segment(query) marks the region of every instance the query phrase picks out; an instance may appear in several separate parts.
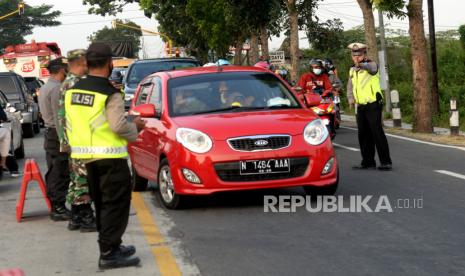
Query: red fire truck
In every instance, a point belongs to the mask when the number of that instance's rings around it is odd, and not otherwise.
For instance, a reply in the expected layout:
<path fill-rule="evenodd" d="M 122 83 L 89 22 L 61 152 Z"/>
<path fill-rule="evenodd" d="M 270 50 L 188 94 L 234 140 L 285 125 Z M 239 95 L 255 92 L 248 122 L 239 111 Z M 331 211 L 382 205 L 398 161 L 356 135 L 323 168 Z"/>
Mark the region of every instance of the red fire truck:
<path fill-rule="evenodd" d="M 61 50 L 56 42 L 51 43 L 45 42 L 36 42 L 32 39 L 31 43 L 25 44 L 11 45 L 6 47 L 3 55 L 0 56 L 0 71 L 12 71 L 24 77 L 37 77 L 45 82 L 50 75 L 46 68 L 50 60 L 61 57 Z"/>

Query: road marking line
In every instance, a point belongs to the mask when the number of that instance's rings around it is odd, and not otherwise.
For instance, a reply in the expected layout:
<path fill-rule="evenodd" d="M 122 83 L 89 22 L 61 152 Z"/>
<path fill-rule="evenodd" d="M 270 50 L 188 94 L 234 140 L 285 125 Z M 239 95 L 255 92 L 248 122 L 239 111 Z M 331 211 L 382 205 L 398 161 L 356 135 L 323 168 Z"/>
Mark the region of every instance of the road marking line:
<path fill-rule="evenodd" d="M 431 142 L 423 141 L 411 138 L 400 136 L 392 134 L 386 133 L 386 136 L 392 137 L 400 139 L 418 143 L 430 145 L 440 147 L 447 148 L 456 149 L 460 150 L 465 151 L 465 147 L 456 146 L 439 144 Z M 342 126 L 340 126 L 341 128 L 353 130 L 359 130 L 356 128 Z"/>
<path fill-rule="evenodd" d="M 435 172 L 447 175 L 458 178 L 463 179 L 465 180 L 465 175 L 460 174 L 445 170 L 435 170 Z"/>
<path fill-rule="evenodd" d="M 143 231 L 159 269 L 161 275 L 181 275 L 181 272 L 170 249 L 166 244 L 162 235 L 157 227 L 154 219 L 150 211 L 147 207 L 140 193 L 132 193 L 132 202 L 135 209 Z"/>
<path fill-rule="evenodd" d="M 358 152 L 359 150 L 360 152 L 360 149 L 346 146 L 338 144 L 339 143 L 333 143 L 334 146 L 345 149 Z"/>

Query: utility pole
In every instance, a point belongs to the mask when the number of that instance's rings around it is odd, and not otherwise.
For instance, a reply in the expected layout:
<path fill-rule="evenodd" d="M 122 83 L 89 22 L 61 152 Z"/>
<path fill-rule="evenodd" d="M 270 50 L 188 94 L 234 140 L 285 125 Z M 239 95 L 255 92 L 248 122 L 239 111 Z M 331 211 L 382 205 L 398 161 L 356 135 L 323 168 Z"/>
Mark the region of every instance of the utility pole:
<path fill-rule="evenodd" d="M 384 61 L 385 62 L 380 62 L 380 66 L 384 66 L 385 80 L 385 86 L 386 84 L 385 90 L 386 108 L 386 112 L 391 112 L 392 105 L 391 104 L 389 78 L 388 64 L 386 46 L 385 33 L 384 24 L 383 13 L 379 8 L 378 10 L 379 23 L 380 37 L 380 43 L 382 56 L 380 56 L 380 61 Z"/>
<path fill-rule="evenodd" d="M 429 32 L 430 49 L 431 57 L 431 70 L 432 68 L 431 77 L 431 82 L 432 104 L 432 114 L 438 114 L 439 110 L 439 98 L 438 75 L 437 61 L 436 46 L 435 28 L 434 11 L 434 5 L 433 0 L 428 0 L 428 10 Z"/>

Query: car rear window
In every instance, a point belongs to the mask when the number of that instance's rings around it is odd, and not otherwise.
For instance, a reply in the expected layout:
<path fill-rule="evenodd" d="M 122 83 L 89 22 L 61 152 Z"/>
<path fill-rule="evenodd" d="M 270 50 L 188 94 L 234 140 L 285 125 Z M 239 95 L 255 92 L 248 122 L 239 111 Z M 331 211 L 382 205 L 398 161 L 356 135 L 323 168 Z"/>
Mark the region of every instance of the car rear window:
<path fill-rule="evenodd" d="M 217 74 L 207 74 L 195 75 L 171 79 L 168 83 L 169 103 L 169 111 L 171 116 L 185 116 L 210 113 L 216 113 L 237 112 L 255 110 L 284 109 L 301 107 L 294 95 L 277 77 L 270 73 L 256 72 L 224 72 Z"/>
<path fill-rule="evenodd" d="M 0 90 L 3 91 L 6 96 L 7 96 L 8 100 L 17 100 L 20 98 L 20 94 L 18 90 L 19 90 L 14 80 L 14 77 L 8 76 L 0 76 Z"/>
<path fill-rule="evenodd" d="M 162 61 L 146 62 L 134 63 L 129 70 L 127 74 L 126 81 L 130 86 L 136 86 L 142 79 L 151 74 L 161 71 L 165 71 L 186 68 L 197 67 L 200 65 L 195 60 L 191 61 L 187 60 L 183 61 L 172 60 L 174 61 Z"/>

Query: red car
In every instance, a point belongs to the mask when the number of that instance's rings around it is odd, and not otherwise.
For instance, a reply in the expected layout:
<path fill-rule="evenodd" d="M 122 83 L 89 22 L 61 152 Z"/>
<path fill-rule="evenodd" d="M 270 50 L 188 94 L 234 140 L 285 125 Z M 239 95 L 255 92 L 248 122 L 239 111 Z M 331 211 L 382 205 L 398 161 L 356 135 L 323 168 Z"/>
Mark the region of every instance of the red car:
<path fill-rule="evenodd" d="M 307 193 L 334 194 L 338 184 L 338 172 L 336 156 L 326 127 L 314 112 L 306 108 L 286 83 L 269 71 L 255 67 L 215 66 L 156 73 L 148 76 L 139 84 L 129 113 L 141 115 L 147 122 L 146 128 L 140 133 L 136 142 L 130 143 L 129 149 L 133 170 L 133 176 L 136 190 L 146 190 L 148 180 L 157 183 L 161 201 L 168 208 L 177 209 L 187 195 L 203 195 L 224 191 L 303 186 Z"/>

